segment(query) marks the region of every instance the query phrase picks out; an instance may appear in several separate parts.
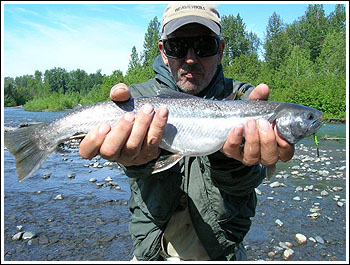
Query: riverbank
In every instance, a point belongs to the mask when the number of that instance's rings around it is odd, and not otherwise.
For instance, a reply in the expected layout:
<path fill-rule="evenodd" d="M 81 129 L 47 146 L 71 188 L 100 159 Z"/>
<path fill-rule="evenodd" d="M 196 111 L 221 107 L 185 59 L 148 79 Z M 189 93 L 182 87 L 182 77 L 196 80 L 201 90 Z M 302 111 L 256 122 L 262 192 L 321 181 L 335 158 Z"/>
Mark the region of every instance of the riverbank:
<path fill-rule="evenodd" d="M 128 230 L 129 213 L 128 206 L 129 190 L 127 177 L 112 163 L 99 159 L 87 161 L 78 157 L 77 151 L 60 154 L 55 153 L 43 167 L 42 173 L 22 183 L 16 183 L 13 158 L 5 150 L 5 162 L 7 167 L 5 174 L 4 221 L 4 261 L 117 261 L 129 261 L 132 257 L 132 244 Z M 348 207 L 346 199 L 346 157 L 345 142 L 341 143 L 332 141 L 323 143 L 318 159 L 314 148 L 310 141 L 306 144 L 297 145 L 294 158 L 286 163 L 278 162 L 276 174 L 270 181 L 265 180 L 257 189 L 258 205 L 251 229 L 244 241 L 250 261 L 262 260 L 267 261 L 345 261 L 347 244 L 346 237 L 346 208 Z M 307 241 L 300 245 L 295 238 L 298 233 L 304 235 Z M 286 260 L 284 252 L 293 253 Z"/>

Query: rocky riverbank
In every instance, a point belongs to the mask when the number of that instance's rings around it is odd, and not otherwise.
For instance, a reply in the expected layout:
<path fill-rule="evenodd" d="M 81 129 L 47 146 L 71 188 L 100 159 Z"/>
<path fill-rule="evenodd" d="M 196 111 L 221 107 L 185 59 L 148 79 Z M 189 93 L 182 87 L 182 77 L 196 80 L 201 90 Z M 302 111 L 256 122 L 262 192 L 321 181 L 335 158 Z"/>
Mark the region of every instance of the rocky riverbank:
<path fill-rule="evenodd" d="M 128 230 L 129 213 L 128 206 L 129 189 L 127 179 L 115 164 L 99 159 L 88 161 L 79 158 L 76 152 L 65 152 L 64 147 L 61 154 L 55 153 L 43 167 L 42 174 L 22 183 L 15 182 L 14 159 L 5 151 L 5 162 L 8 167 L 5 171 L 4 222 L 4 261 L 129 261 L 132 257 L 132 244 Z M 346 197 L 346 158 L 345 141 L 328 141 L 320 148 L 320 157 L 316 156 L 315 145 L 297 145 L 294 158 L 290 162 L 278 164 L 276 174 L 270 181 L 266 180 L 257 188 L 258 205 L 251 229 L 244 241 L 250 261 L 346 261 L 346 230 L 347 226 L 346 211 L 348 204 Z"/>

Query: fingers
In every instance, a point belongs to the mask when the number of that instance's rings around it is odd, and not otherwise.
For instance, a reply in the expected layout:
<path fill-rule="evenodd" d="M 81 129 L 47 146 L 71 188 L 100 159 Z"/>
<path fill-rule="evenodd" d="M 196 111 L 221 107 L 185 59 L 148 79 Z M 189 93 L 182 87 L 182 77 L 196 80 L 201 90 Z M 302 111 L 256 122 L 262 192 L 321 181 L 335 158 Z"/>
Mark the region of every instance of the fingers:
<path fill-rule="evenodd" d="M 97 127 L 89 132 L 86 136 L 81 142 L 79 146 L 79 153 L 82 158 L 87 159 L 91 159 L 99 153 L 99 151 L 100 147 L 104 140 L 107 134 L 111 129 L 109 125 L 107 124 L 102 124 L 101 126 Z"/>
<path fill-rule="evenodd" d="M 280 160 L 285 162 L 290 160 L 293 156 L 295 151 L 295 146 L 292 144 L 290 144 L 280 136 L 278 132 L 276 127 L 275 126 L 275 131 L 276 139 L 279 149 L 279 154 Z"/>
<path fill-rule="evenodd" d="M 253 89 L 253 90 L 250 94 L 248 98 L 250 100 L 268 100 L 269 94 L 269 87 L 265 84 L 261 84 L 259 85 Z"/>
<path fill-rule="evenodd" d="M 125 113 L 119 120 L 112 128 L 101 145 L 99 152 L 102 157 L 110 161 L 118 161 L 119 156 L 122 149 L 129 136 L 133 126 L 134 120 L 134 115 L 131 113 Z"/>
<path fill-rule="evenodd" d="M 265 119 L 259 119 L 257 124 L 258 124 L 259 135 L 260 143 L 261 159 L 260 163 L 266 166 L 273 165 L 277 163 L 279 156 L 279 152 L 278 145 L 276 139 L 275 133 L 270 123 Z"/>
<path fill-rule="evenodd" d="M 284 161 L 290 160 L 294 153 L 294 149 L 291 150 L 290 145 L 281 138 L 277 138 L 274 130 L 271 124 L 265 119 L 260 119 L 256 122 L 253 118 L 246 121 L 245 126 L 238 126 L 231 131 L 221 151 L 230 157 L 240 161 L 244 164 L 249 166 L 257 164 L 261 164 L 267 166 L 276 164 L 279 158 Z M 244 131 L 244 146 L 242 149 L 241 145 L 243 137 L 243 129 Z"/>
<path fill-rule="evenodd" d="M 238 126 L 232 129 L 229 134 L 228 137 L 221 150 L 226 156 L 233 158 L 237 160 L 242 161 L 243 157 L 243 153 L 241 149 L 241 146 L 243 138 L 243 130 L 244 130 L 242 125 L 238 125 Z"/>
<path fill-rule="evenodd" d="M 121 83 L 119 83 L 112 87 L 110 93 L 110 98 L 115 101 L 125 101 L 129 99 L 131 97 L 130 92 L 128 88 L 125 84 Z"/>

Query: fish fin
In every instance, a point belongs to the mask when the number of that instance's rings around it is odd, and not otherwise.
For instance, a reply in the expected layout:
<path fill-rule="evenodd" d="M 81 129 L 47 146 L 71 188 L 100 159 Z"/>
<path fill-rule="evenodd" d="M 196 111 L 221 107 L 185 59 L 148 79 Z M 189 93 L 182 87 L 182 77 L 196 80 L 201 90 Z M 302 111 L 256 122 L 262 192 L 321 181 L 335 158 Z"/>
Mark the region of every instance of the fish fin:
<path fill-rule="evenodd" d="M 12 131 L 4 132 L 4 143 L 9 152 L 16 158 L 16 165 L 18 177 L 18 181 L 21 182 L 34 174 L 46 160 L 50 154 L 55 149 L 49 146 L 48 149 L 44 149 L 40 148 L 38 141 L 35 137 L 36 131 L 41 129 L 46 123 L 41 123 L 43 124 L 34 125 L 17 129 Z"/>
<path fill-rule="evenodd" d="M 184 155 L 178 154 L 173 154 L 171 155 L 161 156 L 156 162 L 154 168 L 152 172 L 152 174 L 158 173 L 168 169 L 175 165 L 180 160 L 184 157 Z"/>
<path fill-rule="evenodd" d="M 166 90 L 161 90 L 157 92 L 157 97 L 162 98 L 173 98 L 178 99 L 195 98 L 199 98 L 199 97 L 189 94 L 186 93 L 173 90 L 168 89 Z"/>
<path fill-rule="evenodd" d="M 266 166 L 266 177 L 269 181 L 271 178 L 274 174 L 276 169 L 276 165 L 269 165 L 271 166 Z"/>
<path fill-rule="evenodd" d="M 87 134 L 85 133 L 83 134 L 74 135 L 69 138 L 70 140 L 79 139 L 84 139 Z"/>

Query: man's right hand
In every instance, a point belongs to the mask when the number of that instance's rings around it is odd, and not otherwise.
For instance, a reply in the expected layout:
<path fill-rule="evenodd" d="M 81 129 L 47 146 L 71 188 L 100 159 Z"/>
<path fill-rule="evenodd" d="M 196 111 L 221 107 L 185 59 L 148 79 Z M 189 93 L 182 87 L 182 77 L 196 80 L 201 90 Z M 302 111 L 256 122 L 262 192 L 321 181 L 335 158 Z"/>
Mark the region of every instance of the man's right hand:
<path fill-rule="evenodd" d="M 104 158 L 110 161 L 118 162 L 126 166 L 135 166 L 144 164 L 158 157 L 160 153 L 159 145 L 161 141 L 162 135 L 167 122 L 168 115 L 168 111 L 166 107 L 159 107 L 155 114 L 152 105 L 145 104 L 140 110 L 135 117 L 132 113 L 126 113 L 113 125 L 103 124 L 89 132 L 79 145 L 79 152 L 82 158 L 86 159 L 90 159 L 99 154 Z M 111 99 L 115 101 L 127 101 L 130 97 L 130 92 L 127 86 L 123 82 L 112 87 L 110 94 Z"/>

